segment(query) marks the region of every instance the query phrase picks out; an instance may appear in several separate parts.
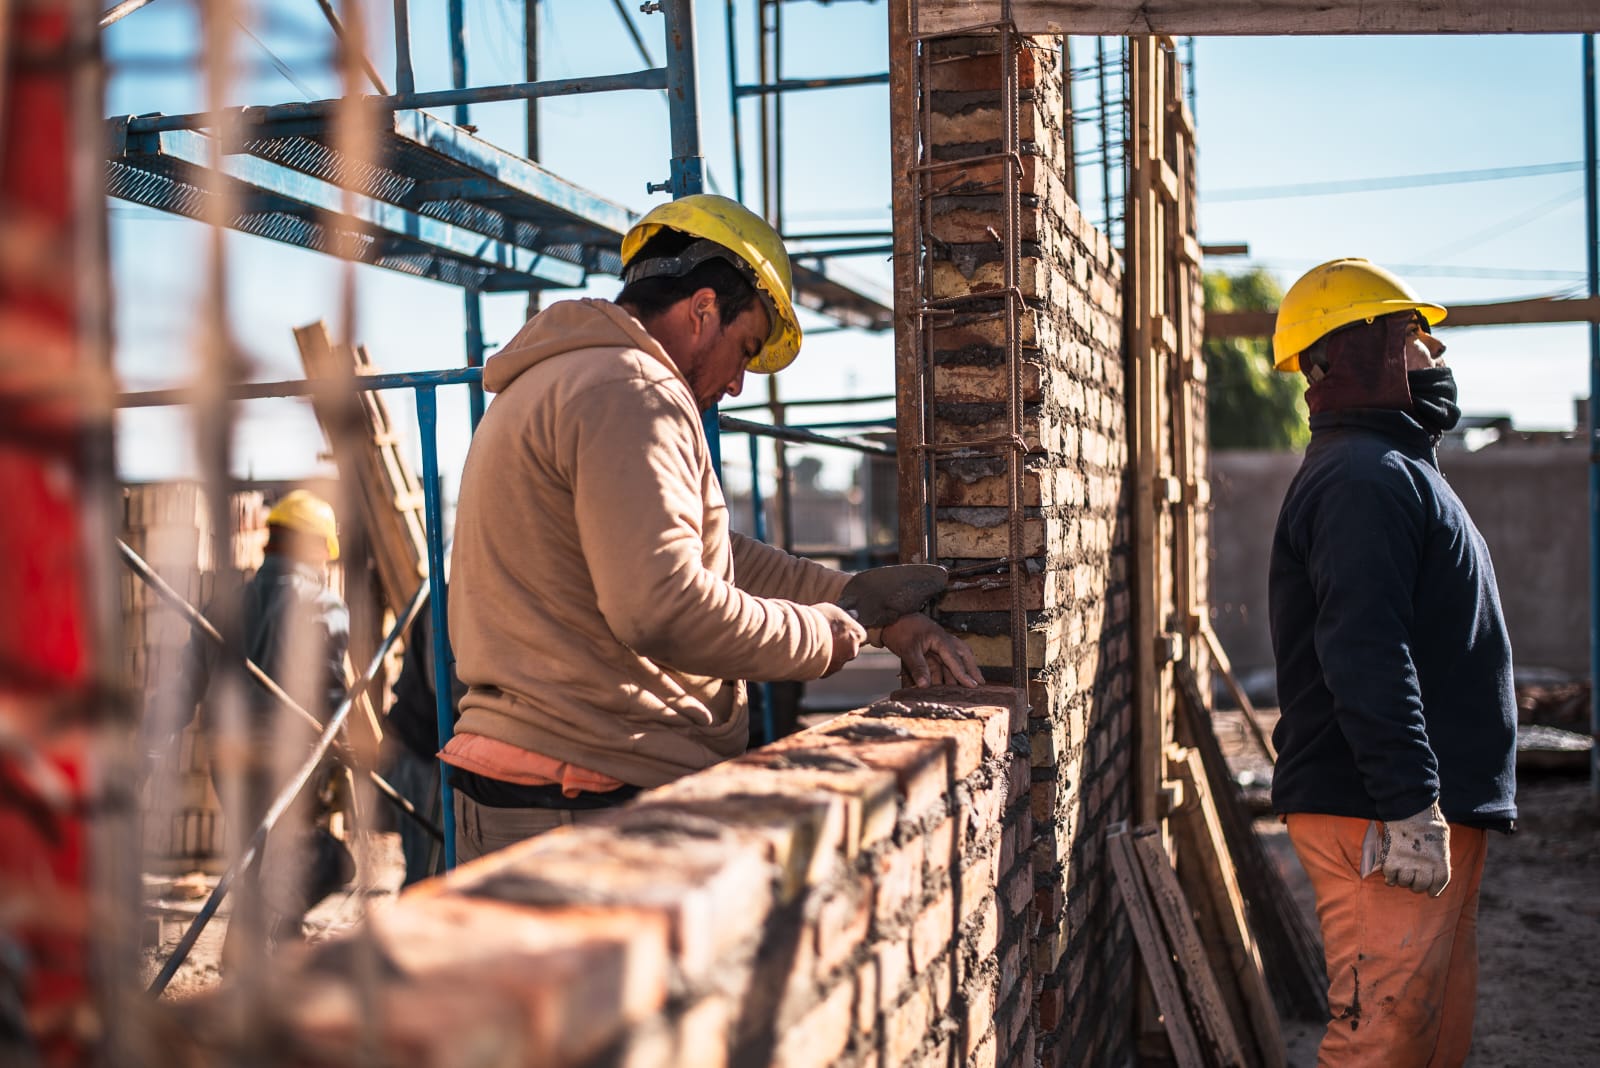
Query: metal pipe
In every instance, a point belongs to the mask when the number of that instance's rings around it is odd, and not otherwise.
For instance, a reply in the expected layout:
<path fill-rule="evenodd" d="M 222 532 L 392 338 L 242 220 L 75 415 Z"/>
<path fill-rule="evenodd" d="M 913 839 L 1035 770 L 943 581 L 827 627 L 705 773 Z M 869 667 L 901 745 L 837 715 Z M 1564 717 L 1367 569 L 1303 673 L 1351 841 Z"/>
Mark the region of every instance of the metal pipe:
<path fill-rule="evenodd" d="M 785 408 L 824 406 L 844 406 L 861 404 L 890 402 L 897 399 L 894 394 L 836 398 L 817 398 L 790 400 L 782 402 Z M 771 406 L 764 402 L 725 407 L 721 412 L 726 413 L 766 410 Z M 809 335 L 815 331 L 806 331 Z"/>
<path fill-rule="evenodd" d="M 463 0 L 448 0 L 448 20 L 451 57 L 452 84 L 455 89 L 464 89 L 467 84 L 466 49 L 465 26 Z M 468 102 L 463 101 L 455 105 L 454 121 L 457 126 L 467 126 L 470 121 Z"/>
<path fill-rule="evenodd" d="M 893 250 L 893 244 L 880 244 L 811 250 L 795 251 L 791 253 L 791 259 L 813 259 L 817 260 L 855 256 L 872 255 L 889 255 Z"/>
<path fill-rule="evenodd" d="M 835 438 L 795 428 L 753 422 L 724 415 L 719 419 L 721 429 L 732 432 L 756 435 L 794 443 L 823 445 L 876 455 L 891 457 L 896 455 L 895 449 L 884 444 L 863 439 L 845 437 Z"/>
<path fill-rule="evenodd" d="M 461 104 L 536 99 L 555 96 L 630 90 L 656 91 L 668 88 L 668 71 L 664 67 L 622 74 L 414 93 L 398 93 L 387 96 L 364 96 L 358 99 L 361 106 L 390 111 L 416 110 Z M 315 101 L 294 102 L 264 107 L 230 107 L 211 112 L 137 117 L 128 122 L 128 133 L 160 132 L 215 127 L 220 119 L 236 117 L 253 122 L 325 117 L 341 107 L 342 97 Z"/>
<path fill-rule="evenodd" d="M 747 437 L 751 478 L 752 534 L 757 541 L 766 542 L 767 536 L 764 502 L 762 493 L 758 435 L 750 433 Z M 769 682 L 762 682 L 758 684 L 762 702 L 762 725 L 765 739 L 768 744 L 775 740 L 776 727 L 774 703 L 774 686 Z"/>
<path fill-rule="evenodd" d="M 447 613 L 442 518 L 437 447 L 437 398 L 434 388 L 420 387 L 415 394 L 423 464 L 423 482 L 430 583 L 437 582 L 439 595 L 432 598 L 431 610 L 435 696 L 439 748 L 443 750 L 453 736 L 454 720 L 452 703 L 451 656 L 447 630 Z M 456 866 L 456 826 L 453 808 L 453 789 L 448 778 L 448 766 L 441 761 L 439 766 L 441 810 L 444 835 L 445 871 Z"/>
<path fill-rule="evenodd" d="M 384 640 L 357 682 L 321 730 L 321 734 L 293 777 L 281 790 L 255 829 L 244 849 L 224 873 L 208 899 L 149 988 L 148 993 L 155 997 L 161 994 L 179 969 L 240 872 L 246 869 L 260 853 L 271 830 L 306 785 L 329 752 L 355 703 L 380 670 L 389 651 L 410 626 L 428 593 L 429 586 L 423 584 Z"/>
<path fill-rule="evenodd" d="M 415 92 L 415 81 L 412 63 L 409 28 L 408 0 L 393 0 L 396 64 L 396 89 L 399 94 L 410 94 Z"/>
<path fill-rule="evenodd" d="M 1589 436 L 1590 603 L 1591 736 L 1600 739 L 1600 664 L 1600 402 L 1600 327 L 1600 323 L 1590 322 L 1589 327 L 1589 356 L 1590 386 L 1588 402 Z M 1584 124 L 1586 215 L 1586 259 L 1589 296 L 1600 296 L 1600 165 L 1597 161 L 1597 139 L 1600 135 L 1597 125 L 1595 35 L 1590 34 L 1583 37 Z M 1595 799 L 1600 800 L 1600 740 L 1591 751 L 1591 792 Z"/>
<path fill-rule="evenodd" d="M 154 0 L 124 0 L 104 12 L 99 18 L 99 27 L 103 29 L 119 21 L 128 15 L 149 5 Z"/>
<path fill-rule="evenodd" d="M 668 97 L 672 155 L 668 190 L 674 199 L 703 192 L 704 162 L 701 152 L 697 80 L 698 76 L 693 0 L 662 0 L 660 10 L 665 20 L 666 51 L 665 82 Z"/>
<path fill-rule="evenodd" d="M 1107 73 L 1105 39 L 1097 36 L 1096 49 L 1097 83 L 1099 99 L 1099 146 L 1101 162 L 1102 230 L 1111 237 L 1111 191 L 1108 102 L 1107 97 Z"/>
<path fill-rule="evenodd" d="M 316 0 L 335 35 L 345 47 L 353 49 L 366 76 L 373 86 L 381 95 L 389 95 L 389 90 L 359 42 L 353 42 L 348 40 L 344 23 L 332 6 L 329 0 Z"/>
<path fill-rule="evenodd" d="M 364 391 L 445 386 L 482 382 L 482 367 L 461 367 L 434 371 L 389 373 L 355 376 L 350 379 L 300 379 L 262 383 L 242 383 L 229 387 L 222 396 L 230 400 L 271 399 L 304 396 L 342 397 L 353 391 Z M 169 389 L 118 394 L 114 405 L 118 408 L 136 408 L 195 404 L 202 394 L 191 388 Z"/>
<path fill-rule="evenodd" d="M 480 290 L 470 286 L 464 288 L 466 329 L 465 338 L 467 367 L 481 370 L 484 361 L 485 349 L 482 328 L 482 295 Z M 485 408 L 485 397 L 480 375 L 480 380 L 469 383 L 469 411 L 471 428 L 475 432 L 483 416 Z"/>
<path fill-rule="evenodd" d="M 785 242 L 796 241 L 821 240 L 854 240 L 887 239 L 892 238 L 894 234 L 892 229 L 882 230 L 843 231 L 795 234 L 783 233 L 782 238 Z"/>
<path fill-rule="evenodd" d="M 877 74 L 815 78 L 811 79 L 791 79 L 777 80 L 763 84 L 735 85 L 732 90 L 738 96 L 760 96 L 798 90 L 827 89 L 857 86 L 888 84 L 888 72 Z"/>
<path fill-rule="evenodd" d="M 735 199 L 744 202 L 744 171 L 739 99 L 736 89 L 738 82 L 738 52 L 736 32 L 735 0 L 725 0 L 726 47 L 728 54 L 728 73 L 729 99 L 735 184 Z"/>
<path fill-rule="evenodd" d="M 174 589 L 144 560 L 124 542 L 118 539 L 116 543 L 119 554 L 127 566 L 165 601 L 182 615 L 192 628 L 199 631 L 220 648 L 242 660 L 245 671 L 286 709 L 300 718 L 314 731 L 321 732 L 323 723 L 295 701 L 255 662 L 233 650 L 212 623 L 193 605 Z M 441 831 L 376 771 L 366 768 L 365 774 L 382 794 L 435 838 L 442 837 Z M 357 759 L 344 744 L 336 743 L 334 749 L 335 757 L 353 770 L 359 770 Z M 425 595 L 427 587 L 424 583 L 418 595 Z"/>

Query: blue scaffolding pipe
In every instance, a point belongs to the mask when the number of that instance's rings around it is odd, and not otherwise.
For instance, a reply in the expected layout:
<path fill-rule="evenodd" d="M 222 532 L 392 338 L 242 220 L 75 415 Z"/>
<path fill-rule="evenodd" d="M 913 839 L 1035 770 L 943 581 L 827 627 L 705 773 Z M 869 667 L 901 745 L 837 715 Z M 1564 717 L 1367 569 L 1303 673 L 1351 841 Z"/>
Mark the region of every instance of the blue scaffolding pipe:
<path fill-rule="evenodd" d="M 758 435 L 751 434 L 747 437 L 751 475 L 752 532 L 755 539 L 763 543 L 767 541 L 767 532 L 761 478 Z M 763 682 L 759 684 L 762 701 L 762 721 L 764 736 L 768 744 L 775 740 L 776 726 L 774 704 L 774 688 L 770 682 Z"/>
<path fill-rule="evenodd" d="M 485 346 L 482 329 L 482 295 L 479 289 L 472 287 L 464 287 L 466 329 L 465 337 L 466 351 L 466 363 L 469 368 L 482 368 L 485 356 Z M 483 416 L 485 408 L 484 391 L 481 380 L 468 383 L 470 425 L 475 432 Z"/>
<path fill-rule="evenodd" d="M 415 92 L 415 83 L 410 46 L 408 0 L 393 0 L 393 15 L 396 57 L 396 90 L 398 94 L 409 94 Z"/>
<path fill-rule="evenodd" d="M 450 41 L 452 84 L 457 91 L 466 88 L 467 83 L 466 36 L 463 0 L 448 0 L 448 31 Z M 467 126 L 470 120 L 468 101 L 461 101 L 455 104 L 454 121 L 457 126 Z"/>
<path fill-rule="evenodd" d="M 447 585 L 442 579 L 445 573 L 439 470 L 437 454 L 437 399 L 435 386 L 418 386 L 415 391 L 418 425 L 422 443 L 424 496 L 430 581 L 437 583 L 436 595 L 431 597 L 432 641 L 438 741 L 441 752 L 453 737 L 454 721 L 452 677 L 453 659 L 447 631 Z M 456 862 L 455 818 L 452 787 L 449 780 L 448 765 L 439 763 L 441 810 L 446 870 L 454 869 Z"/>
<path fill-rule="evenodd" d="M 833 398 L 809 398 L 783 401 L 782 406 L 787 409 L 793 408 L 821 406 L 844 406 L 891 402 L 896 400 L 896 396 L 892 394 Z M 722 412 L 727 413 L 769 410 L 772 405 L 769 401 L 725 407 Z M 807 330 L 808 335 L 815 334 L 817 330 Z"/>
<path fill-rule="evenodd" d="M 889 256 L 893 251 L 894 246 L 889 243 L 879 244 L 791 252 L 792 259 L 804 259 L 819 260 L 854 256 L 875 255 Z"/>
<path fill-rule="evenodd" d="M 398 93 L 387 96 L 365 95 L 354 98 L 335 98 L 258 107 L 231 107 L 212 112 L 137 117 L 129 121 L 130 132 L 142 133 L 187 130 L 215 126 L 220 119 L 237 119 L 248 123 L 329 117 L 348 107 L 364 107 L 375 110 L 402 111 L 479 103 L 536 99 L 557 96 L 630 90 L 670 90 L 671 68 L 655 68 L 630 73 L 424 92 Z"/>

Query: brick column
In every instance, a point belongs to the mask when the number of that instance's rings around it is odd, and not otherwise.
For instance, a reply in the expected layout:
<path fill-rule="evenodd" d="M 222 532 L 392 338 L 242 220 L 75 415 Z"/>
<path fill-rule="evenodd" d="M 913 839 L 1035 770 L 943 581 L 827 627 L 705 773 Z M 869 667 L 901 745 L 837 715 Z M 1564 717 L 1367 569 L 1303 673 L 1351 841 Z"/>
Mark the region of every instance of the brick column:
<path fill-rule="evenodd" d="M 1101 854 L 1105 825 L 1130 816 L 1131 681 L 1128 454 L 1121 312 L 1121 259 L 1066 194 L 1059 38 L 1022 38 L 1016 112 L 1022 144 L 1019 283 L 1027 305 L 1017 324 L 1023 348 L 1023 437 L 1028 446 L 1024 492 L 1029 720 L 1036 932 L 1031 953 L 1044 1064 L 1113 1059 L 1131 1047 L 1134 948 Z M 1005 434 L 1010 377 L 1005 348 L 1003 160 L 938 173 L 926 190 L 929 297 L 950 303 L 953 314 L 922 320 L 933 383 L 927 438 L 938 445 L 989 439 Z M 916 94 L 931 131 L 922 162 L 977 158 L 999 150 L 1004 112 L 997 35 L 931 40 L 927 81 Z M 1008 555 L 1009 492 L 1004 458 L 937 456 L 932 503 L 940 562 L 957 566 Z M 991 679 L 1010 679 L 1010 589 L 998 583 L 950 594 L 942 603 L 943 621 L 972 644 Z M 919 161 L 896 159 L 897 170 Z"/>

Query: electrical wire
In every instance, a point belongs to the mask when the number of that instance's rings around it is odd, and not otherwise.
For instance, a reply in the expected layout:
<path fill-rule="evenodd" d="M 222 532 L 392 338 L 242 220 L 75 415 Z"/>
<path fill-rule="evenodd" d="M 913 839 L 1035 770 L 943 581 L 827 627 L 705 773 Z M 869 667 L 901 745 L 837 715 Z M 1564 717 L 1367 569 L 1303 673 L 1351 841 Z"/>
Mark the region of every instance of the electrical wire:
<path fill-rule="evenodd" d="M 1431 260 L 1445 259 L 1483 244 L 1509 231 L 1524 225 L 1582 197 L 1585 193 L 1580 186 L 1566 191 L 1540 204 L 1458 240 L 1424 253 L 1423 258 Z"/>
<path fill-rule="evenodd" d="M 1426 173 L 1287 185 L 1227 188 L 1200 192 L 1201 203 L 1221 203 L 1329 195 L 1479 182 L 1577 172 L 1585 165 L 1580 161 L 1563 162 L 1511 167 Z"/>
<path fill-rule="evenodd" d="M 239 17 L 234 17 L 234 21 L 242 32 L 247 36 L 263 51 L 278 73 L 297 89 L 307 101 L 315 99 L 316 93 L 296 76 L 293 70 L 258 36 Z"/>

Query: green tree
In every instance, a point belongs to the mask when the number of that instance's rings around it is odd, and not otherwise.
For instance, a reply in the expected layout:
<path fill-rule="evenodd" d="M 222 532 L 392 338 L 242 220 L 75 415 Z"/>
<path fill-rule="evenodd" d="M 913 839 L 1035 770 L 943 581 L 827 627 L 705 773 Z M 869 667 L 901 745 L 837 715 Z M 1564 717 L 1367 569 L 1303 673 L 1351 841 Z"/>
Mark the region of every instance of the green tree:
<path fill-rule="evenodd" d="M 1218 449 L 1294 449 L 1303 447 L 1309 439 L 1302 375 L 1278 373 L 1272 369 L 1270 338 L 1219 338 L 1206 341 L 1203 348 L 1207 367 L 1207 421 L 1211 447 Z M 1244 274 L 1230 275 L 1220 271 L 1207 272 L 1203 278 L 1206 311 L 1275 311 L 1283 293 L 1269 273 L 1259 268 Z"/>

